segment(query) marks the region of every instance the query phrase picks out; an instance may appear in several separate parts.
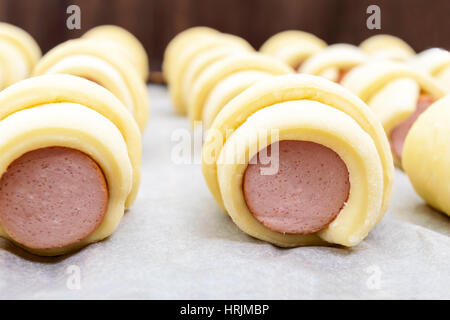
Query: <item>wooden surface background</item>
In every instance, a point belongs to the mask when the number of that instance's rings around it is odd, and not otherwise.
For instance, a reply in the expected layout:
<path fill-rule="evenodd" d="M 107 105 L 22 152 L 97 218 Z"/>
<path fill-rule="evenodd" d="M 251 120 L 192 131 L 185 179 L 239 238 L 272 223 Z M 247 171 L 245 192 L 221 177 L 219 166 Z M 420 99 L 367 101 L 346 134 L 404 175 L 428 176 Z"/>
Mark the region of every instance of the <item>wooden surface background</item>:
<path fill-rule="evenodd" d="M 66 39 L 78 37 L 91 27 L 102 24 L 117 24 L 133 32 L 143 43 L 149 53 L 151 69 L 160 69 L 164 48 L 173 36 L 187 27 L 198 25 L 204 25 L 244 37 L 257 48 L 270 36 L 277 32 L 288 29 L 298 29 L 312 32 L 329 43 L 346 42 L 357 44 L 367 37 L 380 32 L 366 29 L 366 8 L 371 4 L 377 4 L 381 7 L 381 33 L 390 33 L 403 38 L 417 50 L 435 46 L 450 49 L 450 0 L 71 0 L 0 0 L 0 21 L 10 22 L 27 30 L 36 38 L 44 52 Z M 66 8 L 72 4 L 80 5 L 81 11 L 81 30 L 68 30 L 66 26 Z"/>

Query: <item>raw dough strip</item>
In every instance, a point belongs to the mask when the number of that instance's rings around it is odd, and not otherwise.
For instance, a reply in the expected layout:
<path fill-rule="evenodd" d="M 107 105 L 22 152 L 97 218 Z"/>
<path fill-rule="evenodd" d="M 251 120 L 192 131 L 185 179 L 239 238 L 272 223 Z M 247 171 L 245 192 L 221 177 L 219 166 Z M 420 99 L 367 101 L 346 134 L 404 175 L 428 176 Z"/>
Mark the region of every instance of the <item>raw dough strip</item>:
<path fill-rule="evenodd" d="M 59 75 L 45 75 L 24 80 L 7 88 L 0 93 L 0 121 L 21 110 L 27 109 L 44 104 L 64 102 L 71 103 L 76 103 L 87 107 L 99 113 L 104 117 L 110 120 L 119 130 L 125 141 L 133 171 L 132 188 L 127 198 L 126 207 L 130 207 L 136 198 L 140 183 L 140 173 L 142 146 L 141 145 L 141 135 L 138 126 L 131 115 L 124 106 L 114 95 L 104 88 L 91 81 L 74 76 L 58 74 Z"/>
<path fill-rule="evenodd" d="M 2 87 L 3 89 L 3 85 L 5 80 L 5 72 L 1 67 L 0 70 L 0 91 Z"/>
<path fill-rule="evenodd" d="M 327 46 L 326 42 L 312 34 L 303 31 L 295 30 L 286 30 L 278 33 L 272 36 L 264 42 L 259 51 L 262 53 L 270 55 L 281 60 L 296 70 L 305 60 L 321 51 Z"/>
<path fill-rule="evenodd" d="M 380 34 L 368 38 L 359 44 L 360 49 L 372 57 L 379 59 L 384 59 L 400 61 L 407 61 L 415 55 L 415 52 L 406 42 L 399 38 L 391 35 L 384 34 Z"/>
<path fill-rule="evenodd" d="M 133 115 L 142 132 L 148 120 L 149 114 L 149 105 L 147 91 L 145 84 L 135 70 L 128 61 L 117 55 L 111 54 L 112 49 L 103 43 L 99 44 L 97 40 L 76 39 L 65 42 L 57 46 L 51 50 L 43 57 L 34 70 L 33 75 L 37 76 L 47 73 L 67 73 L 86 77 L 99 83 L 104 86 L 117 96 L 126 106 Z M 78 60 L 73 58 L 78 56 Z"/>
<path fill-rule="evenodd" d="M 219 33 L 219 32 L 211 28 L 201 26 L 189 28 L 179 33 L 170 41 L 165 50 L 163 59 L 162 70 L 166 82 L 170 85 L 171 81 L 170 76 L 172 73 L 176 63 L 176 61 L 181 51 L 183 51 L 187 45 L 191 44 L 192 42 L 196 42 L 198 38 L 202 38 L 210 34 Z"/>
<path fill-rule="evenodd" d="M 117 97 L 129 110 L 133 114 L 134 109 L 132 96 L 130 90 L 119 72 L 111 65 L 99 58 L 87 55 L 74 55 L 62 59 L 55 63 L 45 74 L 68 74 L 78 76 L 93 81 L 107 89 Z"/>
<path fill-rule="evenodd" d="M 145 82 L 148 80 L 149 72 L 149 65 L 147 53 L 141 42 L 131 33 L 124 28 L 114 25 L 102 25 L 91 29 L 84 34 L 82 38 L 92 39 L 101 43 L 101 45 L 107 43 L 113 46 L 115 51 L 114 52 L 118 51 L 122 55 L 127 58 L 129 62 L 133 65 L 143 81 Z"/>
<path fill-rule="evenodd" d="M 216 84 L 209 94 L 204 105 L 201 118 L 202 119 L 203 129 L 209 129 L 218 113 L 222 110 L 227 103 L 246 89 L 261 80 L 274 76 L 274 74 L 266 71 L 250 70 L 239 71 L 228 76 Z"/>
<path fill-rule="evenodd" d="M 205 69 L 206 69 L 212 64 L 220 60 L 229 56 L 241 52 L 245 52 L 249 50 L 241 46 L 232 45 L 230 46 L 222 46 L 214 48 L 204 51 L 200 53 L 191 61 L 184 74 L 182 82 L 183 100 L 187 103 L 189 95 L 193 91 L 193 87 L 195 82 Z"/>
<path fill-rule="evenodd" d="M 170 67 L 171 72 L 167 76 L 170 96 L 176 111 L 180 114 L 187 114 L 187 106 L 188 98 L 182 94 L 188 90 L 183 89 L 183 83 L 184 76 L 192 62 L 198 55 L 218 47 L 240 47 L 244 50 L 254 50 L 244 39 L 233 35 L 218 33 L 208 33 L 194 39 L 190 42 L 185 44 L 184 48 L 179 52 L 176 60 L 173 61 L 174 65 Z"/>
<path fill-rule="evenodd" d="M 41 57 L 41 51 L 37 43 L 27 32 L 15 26 L 5 23 L 0 23 L 0 69 L 2 69 L 2 82 L 0 85 L 0 89 L 8 86 L 29 76 L 35 65 Z"/>
<path fill-rule="evenodd" d="M 231 98 L 239 93 L 258 80 L 263 78 L 268 75 L 275 75 L 288 74 L 294 72 L 289 66 L 277 59 L 257 53 L 241 53 L 232 55 L 217 62 L 209 66 L 198 78 L 193 86 L 193 91 L 189 97 L 188 110 L 188 115 L 192 122 L 202 120 L 203 111 L 209 97 L 216 87 L 226 78 L 241 72 L 248 71 L 258 71 L 264 73 L 259 75 L 252 81 L 248 82 L 248 79 L 239 79 L 239 82 L 230 83 L 223 94 Z M 220 110 L 221 106 L 216 107 L 209 107 L 209 110 L 214 109 L 215 115 Z M 208 121 L 213 120 L 214 115 L 211 115 Z M 232 89 L 231 93 L 227 90 Z"/>
<path fill-rule="evenodd" d="M 55 146 L 71 148 L 82 152 L 90 157 L 100 166 L 107 181 L 109 198 L 106 213 L 100 225 L 86 238 L 76 243 L 61 248 L 49 249 L 25 249 L 35 254 L 48 256 L 64 254 L 105 238 L 112 234 L 118 225 L 124 213 L 125 203 L 132 187 L 132 169 L 127 150 L 127 146 L 121 133 L 113 123 L 99 113 L 80 104 L 65 102 L 48 103 L 15 112 L 2 120 L 0 127 L 0 148 L 2 152 L 0 159 L 0 170 L 1 176 L 13 161 L 29 151 Z M 1 226 L 0 227 L 0 236 L 14 241 Z"/>
<path fill-rule="evenodd" d="M 207 184 L 218 203 L 233 219 L 241 229 L 253 236 L 281 246 L 292 246 L 314 244 L 321 240 L 351 246 L 360 242 L 381 218 L 387 209 L 391 197 L 393 177 L 393 164 L 388 142 L 381 125 L 366 105 L 347 90 L 325 79 L 308 75 L 284 75 L 257 82 L 228 103 L 219 113 L 213 123 L 203 147 L 202 169 Z M 324 229 L 315 234 L 303 235 L 283 234 L 269 230 L 256 220 L 247 207 L 242 190 L 242 180 L 248 159 L 271 143 L 268 135 L 261 141 L 259 132 L 269 134 L 271 129 L 279 129 L 279 140 L 294 140 L 311 141 L 325 146 L 336 152 L 346 164 L 350 174 L 351 188 L 349 200 L 334 222 Z M 231 154 L 233 161 L 226 161 Z"/>
<path fill-rule="evenodd" d="M 423 90 L 433 95 L 441 96 L 445 93 L 442 88 L 435 83 L 432 78 L 425 73 L 419 70 L 415 70 L 406 64 L 397 63 L 388 61 L 375 61 L 353 69 L 345 78 L 342 83 L 343 86 L 348 88 L 364 101 L 368 101 L 370 99 L 389 82 L 401 78 L 410 78 L 418 83 Z"/>
<path fill-rule="evenodd" d="M 349 72 L 347 76 L 343 79 L 342 86 L 348 88 L 370 106 L 373 111 L 381 122 L 388 137 L 394 128 L 406 119 L 416 110 L 418 98 L 421 91 L 429 94 L 437 99 L 443 97 L 445 93 L 444 89 L 426 73 L 419 70 L 415 70 L 408 65 L 387 61 L 376 61 L 355 68 Z M 398 159 L 395 159 L 397 164 L 399 164 Z"/>
<path fill-rule="evenodd" d="M 450 92 L 450 52 L 446 50 L 438 48 L 432 48 L 424 51 L 418 54 L 411 62 L 412 66 L 422 69 L 427 72 L 441 84 L 445 88 L 447 92 Z"/>
<path fill-rule="evenodd" d="M 413 125 L 406 138 L 402 156 L 402 165 L 412 184 L 417 193 L 430 205 L 436 209 L 445 213 L 450 216 L 450 146 L 449 142 L 450 132 L 450 96 L 446 96 L 433 104 L 424 112 L 421 115 Z"/>
<path fill-rule="evenodd" d="M 333 81 L 338 82 L 340 78 L 340 72 L 347 70 L 367 62 L 368 58 L 359 48 L 352 45 L 344 44 L 336 44 L 328 47 L 305 61 L 299 69 L 299 73 L 304 73 L 321 76 Z"/>

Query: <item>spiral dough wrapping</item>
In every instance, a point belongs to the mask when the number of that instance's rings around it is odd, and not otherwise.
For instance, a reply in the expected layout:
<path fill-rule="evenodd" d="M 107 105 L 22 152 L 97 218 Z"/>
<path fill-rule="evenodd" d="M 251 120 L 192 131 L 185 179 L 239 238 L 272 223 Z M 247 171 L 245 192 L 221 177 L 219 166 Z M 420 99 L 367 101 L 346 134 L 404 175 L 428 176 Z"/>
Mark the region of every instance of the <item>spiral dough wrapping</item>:
<path fill-rule="evenodd" d="M 89 79 L 103 86 L 115 95 L 128 109 L 133 115 L 142 132 L 146 126 L 149 115 L 149 105 L 146 86 L 137 72 L 127 59 L 125 59 L 120 55 L 111 55 L 111 48 L 106 44 L 99 44 L 96 40 L 88 39 L 78 39 L 65 42 L 57 46 L 48 52 L 40 61 L 36 66 L 33 72 L 34 76 L 46 74 L 70 74 Z"/>
<path fill-rule="evenodd" d="M 0 215 L 0 236 L 10 239 L 31 252 L 42 255 L 59 255 L 82 247 L 90 243 L 102 240 L 112 234 L 124 214 L 124 209 L 132 204 L 138 191 L 140 177 L 141 139 L 139 128 L 131 115 L 123 104 L 107 90 L 91 81 L 71 75 L 45 75 L 24 80 L 0 92 L 0 117 L 1 147 L 0 168 L 2 177 L 0 191 L 0 203 L 3 209 Z M 92 190 L 90 181 L 99 181 L 100 185 L 103 178 L 105 190 L 101 192 L 100 198 L 107 201 L 104 212 L 100 212 L 98 221 L 94 224 L 88 219 L 79 221 L 84 203 L 88 203 L 87 210 L 92 210 L 99 196 L 95 194 L 86 194 L 85 190 Z M 48 210 L 37 210 L 32 206 L 35 195 L 44 195 L 42 201 L 38 201 L 38 208 L 45 205 Z M 78 229 L 67 221 L 74 221 L 78 224 L 90 226 L 81 236 Z M 51 181 L 61 186 L 66 181 L 77 181 L 78 185 L 52 188 Z M 74 207 L 68 208 L 67 202 L 73 203 L 69 193 L 82 194 L 85 198 L 75 198 Z M 15 198 L 10 191 L 11 185 L 22 186 Z M 11 203 L 24 209 L 16 212 L 8 208 Z M 55 219 L 51 218 L 53 209 L 60 219 L 54 224 Z M 22 223 L 22 214 L 31 215 Z M 90 172 L 90 175 L 78 175 L 77 172 Z M 21 195 L 23 188 L 30 191 Z M 49 194 L 55 195 L 60 198 L 53 199 Z M 29 175 L 19 178 L 27 171 Z M 68 164 L 62 169 L 62 163 Z M 56 157 L 63 154 L 63 158 Z"/>
<path fill-rule="evenodd" d="M 203 149 L 203 173 L 208 186 L 218 203 L 231 217 L 240 229 L 252 236 L 283 247 L 330 243 L 353 246 L 362 241 L 381 218 L 387 209 L 392 194 L 393 166 L 388 141 L 380 123 L 366 105 L 349 91 L 325 79 L 308 75 L 280 75 L 260 81 L 244 91 L 228 103 L 215 118 L 209 131 Z M 347 178 L 349 183 L 347 198 L 342 198 L 343 206 L 323 224 L 322 215 L 332 204 L 327 197 L 316 199 L 313 194 L 307 200 L 303 195 L 312 187 L 333 196 L 345 189 L 345 182 L 337 188 L 328 185 L 328 181 L 317 181 L 326 170 L 320 168 L 319 153 L 324 155 L 325 159 L 337 174 Z M 255 173 L 252 160 L 260 156 L 262 151 L 273 147 L 277 142 L 280 146 L 279 159 L 279 171 L 267 179 Z M 293 217 L 284 211 L 286 207 L 298 209 L 301 205 L 301 215 Z M 258 200 L 277 209 L 269 213 L 258 207 Z M 297 156 L 304 157 L 303 167 L 298 165 Z M 285 191 L 293 195 L 293 199 L 284 197 Z M 307 179 L 309 188 L 302 184 Z M 315 207 L 306 207 L 313 202 Z M 280 189 L 282 195 L 276 199 Z M 293 159 L 290 153 L 297 154 Z M 276 204 L 270 203 L 273 198 Z"/>
<path fill-rule="evenodd" d="M 342 81 L 343 86 L 349 89 L 368 104 L 381 122 L 390 140 L 395 162 L 400 168 L 404 139 L 411 125 L 419 115 L 422 112 L 434 101 L 445 95 L 445 90 L 428 74 L 418 69 L 417 70 L 405 64 L 387 61 L 375 61 L 357 67 L 351 70 Z"/>
<path fill-rule="evenodd" d="M 188 97 L 191 93 L 191 84 L 208 66 L 221 59 L 235 52 L 244 51 L 252 51 L 254 50 L 248 42 L 241 38 L 230 34 L 221 33 L 212 29 L 204 27 L 195 27 L 184 31 L 179 34 L 170 42 L 165 51 L 163 65 L 163 74 L 169 86 L 170 95 L 176 112 L 183 115 L 187 114 Z"/>
<path fill-rule="evenodd" d="M 25 31 L 15 26 L 5 23 L 0 23 L 0 89 L 10 86 L 12 84 L 28 77 L 32 71 L 35 65 L 41 57 L 41 51 L 38 45 L 32 37 Z"/>
<path fill-rule="evenodd" d="M 298 69 L 305 60 L 321 51 L 327 46 L 326 42 L 317 37 L 313 34 L 298 30 L 287 30 L 276 34 L 267 39 L 261 47 L 260 52 L 277 58 L 284 62 L 296 70 Z"/>

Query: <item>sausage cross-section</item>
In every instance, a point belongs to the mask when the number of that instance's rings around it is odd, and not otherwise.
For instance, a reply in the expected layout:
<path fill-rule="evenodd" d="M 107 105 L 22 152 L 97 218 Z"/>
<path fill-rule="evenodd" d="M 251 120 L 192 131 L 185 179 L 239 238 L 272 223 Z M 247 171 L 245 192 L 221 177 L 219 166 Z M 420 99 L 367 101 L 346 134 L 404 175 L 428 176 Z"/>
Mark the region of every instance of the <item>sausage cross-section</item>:
<path fill-rule="evenodd" d="M 27 247 L 35 249 L 50 249 L 59 248 L 74 244 L 89 236 L 101 223 L 106 211 L 108 202 L 108 190 L 106 181 L 101 169 L 90 157 L 80 151 L 63 147 L 47 147 L 28 152 L 12 162 L 0 180 L 0 222 L 11 237 L 17 242 Z"/>
<path fill-rule="evenodd" d="M 273 157 L 274 161 L 279 161 L 277 174 L 265 175 L 261 174 L 261 162 L 251 161 L 245 172 L 243 186 L 246 202 L 254 216 L 269 229 L 283 233 L 302 234 L 307 234 L 319 231 L 333 221 L 344 205 L 348 198 L 350 188 L 349 175 L 346 165 L 334 151 L 317 143 L 302 141 L 284 140 L 279 142 L 278 155 L 273 154 L 269 145 L 267 152 Z"/>

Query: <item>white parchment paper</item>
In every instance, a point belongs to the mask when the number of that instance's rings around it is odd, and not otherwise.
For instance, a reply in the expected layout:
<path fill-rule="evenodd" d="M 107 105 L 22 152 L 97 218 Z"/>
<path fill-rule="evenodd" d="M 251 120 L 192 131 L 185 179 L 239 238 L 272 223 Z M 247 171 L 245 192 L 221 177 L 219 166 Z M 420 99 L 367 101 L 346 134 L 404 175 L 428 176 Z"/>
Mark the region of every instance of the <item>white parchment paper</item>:
<path fill-rule="evenodd" d="M 189 126 L 187 119 L 173 114 L 165 86 L 149 86 L 152 109 L 151 119 L 143 137 L 144 150 L 143 154 L 142 185 L 136 203 L 125 216 L 116 232 L 108 239 L 67 256 L 52 258 L 36 257 L 4 240 L 0 240 L 0 299 L 26 298 L 41 299 L 53 298 L 60 299 L 120 298 L 155 299 L 338 299 L 450 298 L 450 218 L 429 208 L 414 192 L 406 176 L 400 171 L 396 172 L 395 190 L 390 210 L 381 222 L 359 246 L 349 249 L 330 247 L 303 247 L 292 249 L 281 249 L 249 237 L 239 230 L 227 216 L 221 212 L 206 187 L 199 164 L 177 165 L 171 159 L 171 153 L 176 141 L 171 140 L 173 132 L 188 132 Z"/>

